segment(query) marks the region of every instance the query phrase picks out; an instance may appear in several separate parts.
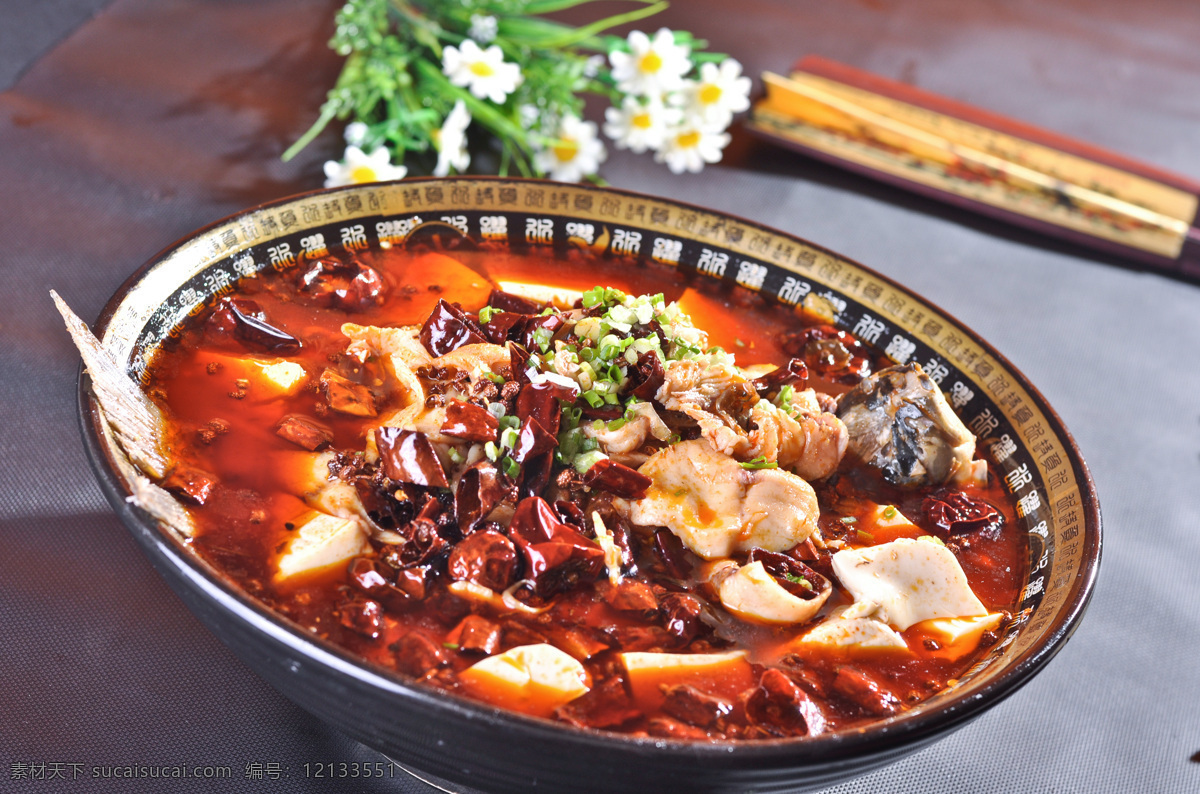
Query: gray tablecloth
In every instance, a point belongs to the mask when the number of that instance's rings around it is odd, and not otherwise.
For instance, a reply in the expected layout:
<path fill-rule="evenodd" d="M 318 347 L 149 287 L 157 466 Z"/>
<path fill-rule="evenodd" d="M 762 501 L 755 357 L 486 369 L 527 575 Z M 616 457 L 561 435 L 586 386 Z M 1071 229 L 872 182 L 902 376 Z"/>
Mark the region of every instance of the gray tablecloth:
<path fill-rule="evenodd" d="M 84 459 L 75 419 L 76 357 L 46 295 L 52 286 L 89 320 L 133 269 L 182 234 L 245 206 L 320 185 L 320 162 L 340 148 L 335 132 L 286 165 L 277 156 L 307 126 L 339 66 L 326 47 L 334 4 L 325 0 L 5 0 L 0 19 L 0 253 L 0 632 L 0 791 L 318 791 L 330 787 L 304 774 L 306 764 L 380 759 L 300 710 L 247 670 L 190 615 L 156 575 L 104 502 Z M 738 135 L 724 163 L 697 176 L 674 177 L 645 158 L 613 153 L 604 174 L 616 186 L 683 199 L 760 220 L 854 257 L 922 293 L 974 327 L 1033 380 L 1073 431 L 1097 481 L 1106 528 L 1104 567 L 1090 613 L 1065 650 L 1026 688 L 964 730 L 901 763 L 834 790 L 838 792 L 1200 792 L 1200 649 L 1200 355 L 1200 288 L 1133 269 L 852 176 Z M 1200 8 L 1189 0 L 1040 2 L 681 0 L 655 22 L 691 30 L 743 61 L 749 74 L 785 70 L 799 54 L 815 53 L 1108 147 L 1196 179 L 1200 177 Z M 92 772 L 129 764 L 229 768 L 224 780 L 94 780 Z M 392 780 L 351 782 L 346 791 L 421 790 L 399 772 Z"/>

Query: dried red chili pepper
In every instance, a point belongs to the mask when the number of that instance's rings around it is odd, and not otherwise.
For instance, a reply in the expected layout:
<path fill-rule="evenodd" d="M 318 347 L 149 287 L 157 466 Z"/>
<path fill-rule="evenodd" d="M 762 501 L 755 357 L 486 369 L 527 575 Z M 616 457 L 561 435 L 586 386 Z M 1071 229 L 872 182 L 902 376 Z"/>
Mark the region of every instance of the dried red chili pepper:
<path fill-rule="evenodd" d="M 461 308 L 441 298 L 422 326 L 420 333 L 420 341 L 432 356 L 439 357 L 467 344 L 475 344 L 488 342 L 475 319 L 466 314 Z"/>
<path fill-rule="evenodd" d="M 387 477 L 395 481 L 433 487 L 448 488 L 448 482 L 441 463 L 431 443 L 424 433 L 392 427 L 383 427 L 375 429 L 375 442 L 380 455 L 382 467 Z"/>
<path fill-rule="evenodd" d="M 982 537 L 993 541 L 998 536 L 1005 522 L 1003 514 L 990 503 L 962 492 L 955 492 L 925 499 L 923 508 L 931 524 L 944 535 L 958 535 L 976 531 Z"/>
<path fill-rule="evenodd" d="M 440 430 L 441 434 L 471 441 L 484 442 L 496 440 L 499 427 L 499 419 L 487 410 L 477 405 L 457 400 L 446 403 L 446 418 Z"/>

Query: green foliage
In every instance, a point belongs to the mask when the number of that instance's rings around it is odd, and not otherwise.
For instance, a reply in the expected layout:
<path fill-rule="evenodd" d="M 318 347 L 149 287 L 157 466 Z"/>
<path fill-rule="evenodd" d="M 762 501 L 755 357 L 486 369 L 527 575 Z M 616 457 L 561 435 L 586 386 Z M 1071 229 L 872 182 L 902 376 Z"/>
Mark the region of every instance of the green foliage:
<path fill-rule="evenodd" d="M 334 121 L 365 123 L 367 132 L 360 145 L 366 152 L 385 145 L 396 162 L 403 162 L 406 153 L 434 151 L 440 126 L 458 99 L 463 101 L 471 115 L 473 128 L 482 127 L 495 139 L 500 156 L 500 172 L 534 173 L 533 152 L 554 145 L 555 124 L 566 114 L 581 116 L 587 95 L 601 96 L 612 103 L 621 99 L 603 55 L 627 47 L 625 39 L 605 33 L 614 27 L 655 15 L 667 7 L 665 0 L 628 0 L 635 8 L 576 28 L 542 16 L 586 4 L 593 0 L 349 0 L 335 15 L 336 31 L 329 46 L 347 59 L 313 126 L 283 154 L 289 160 Z M 479 97 L 451 83 L 442 67 L 445 46 L 460 47 L 474 33 L 482 47 L 499 46 L 506 62 L 519 65 L 523 81 L 500 105 Z M 705 44 L 680 31 L 675 39 L 697 51 Z M 480 35 L 474 25 L 495 36 Z"/>

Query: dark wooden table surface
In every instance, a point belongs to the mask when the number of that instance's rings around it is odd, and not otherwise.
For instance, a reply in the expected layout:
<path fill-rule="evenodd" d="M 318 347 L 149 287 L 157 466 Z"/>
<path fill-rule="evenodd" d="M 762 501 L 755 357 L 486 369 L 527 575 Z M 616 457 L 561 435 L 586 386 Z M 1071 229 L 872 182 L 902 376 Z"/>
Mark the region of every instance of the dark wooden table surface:
<path fill-rule="evenodd" d="M 339 65 L 326 48 L 334 5 L 326 0 L 6 0 L 0 12 L 0 383 L 0 648 L 0 791 L 325 791 L 330 787 L 305 775 L 305 764 L 378 760 L 374 754 L 299 710 L 246 669 L 186 611 L 149 566 L 104 502 L 85 462 L 74 419 L 77 361 L 46 294 L 52 286 L 89 320 L 133 269 L 176 238 L 237 209 L 321 184 L 320 163 L 340 148 L 335 132 L 286 165 L 277 156 L 306 127 Z M 644 158 L 614 152 L 603 172 L 615 186 L 673 197 L 756 219 L 844 253 L 915 289 L 974 327 L 1031 378 L 1072 430 L 1096 478 L 1105 519 L 1105 560 L 1091 611 L 1068 647 L 1030 685 L 965 729 L 915 757 L 835 790 L 839 792 L 1200 792 L 1200 667 L 1200 365 L 1200 289 L 885 187 L 737 134 L 724 162 L 700 175 L 676 177 Z M 654 23 L 689 29 L 742 61 L 750 74 L 784 70 L 801 54 L 815 53 L 1107 147 L 1200 180 L 1200 7 L 1192 0 L 1003 0 L 861 0 L 833 3 L 810 0 L 679 0 Z M 92 779 L 93 770 L 128 764 L 229 767 L 227 780 L 162 782 Z M 354 791 L 420 791 L 421 785 L 400 778 L 353 782 Z"/>

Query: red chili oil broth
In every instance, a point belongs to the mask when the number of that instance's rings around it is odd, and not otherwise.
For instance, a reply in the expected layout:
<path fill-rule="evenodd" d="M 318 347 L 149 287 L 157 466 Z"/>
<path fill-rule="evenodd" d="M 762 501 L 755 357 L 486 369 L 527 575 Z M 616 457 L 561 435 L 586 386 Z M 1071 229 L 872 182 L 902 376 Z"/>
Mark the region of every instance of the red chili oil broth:
<path fill-rule="evenodd" d="M 241 281 L 237 293 L 256 302 L 273 325 L 304 341 L 302 350 L 288 357 L 309 372 L 308 384 L 295 395 L 267 399 L 239 387 L 223 360 L 255 354 L 205 333 L 203 313 L 153 360 L 147 389 L 168 417 L 167 444 L 176 463 L 214 474 L 219 484 L 203 506 L 193 509 L 198 534 L 189 542 L 198 554 L 263 603 L 317 634 L 383 667 L 405 669 L 389 646 L 416 627 L 435 637 L 445 637 L 470 607 L 442 593 L 418 610 L 388 613 L 380 637 L 372 640 L 340 624 L 335 608 L 350 588 L 347 571 L 341 565 L 276 583 L 273 578 L 278 557 L 311 510 L 295 492 L 311 456 L 277 435 L 274 428 L 286 414 L 317 415 L 334 432 L 333 450 L 361 451 L 378 419 L 323 411 L 316 376 L 343 353 L 349 340 L 339 330 L 343 322 L 380 326 L 421 324 L 442 297 L 473 313 L 485 304 L 495 281 L 550 282 L 557 288 L 583 290 L 601 283 L 634 294 L 663 293 L 667 301 L 678 300 L 711 341 L 734 353 L 741 365 L 785 362 L 779 333 L 818 323 L 755 293 L 657 263 L 598 258 L 575 251 L 565 259 L 503 251 L 410 252 L 394 249 L 358 255 L 384 277 L 388 298 L 380 305 L 353 312 L 316 306 L 299 294 L 292 271 L 264 274 Z M 966 670 L 987 648 L 953 658 L 915 627 L 905 633 L 910 652 L 805 650 L 788 645 L 796 630 L 739 624 L 731 618 L 729 624 L 755 665 L 777 661 L 782 648 L 790 650 L 790 664 L 826 677 L 846 663 L 885 682 L 906 706 L 932 695 Z M 925 493 L 899 490 L 847 460 L 833 482 L 814 484 L 821 502 L 821 527 L 856 547 L 914 535 L 867 525 L 866 515 L 873 504 L 892 504 L 917 525 L 928 526 L 921 506 Z M 999 508 L 1007 520 L 999 538 L 956 552 L 974 592 L 991 612 L 1013 610 L 1023 579 L 1027 546 L 1009 498 L 994 475 L 987 486 L 962 489 Z M 522 622 L 553 643 L 571 625 L 624 627 L 633 632 L 648 621 L 609 607 L 591 586 L 560 595 L 550 611 Z M 822 701 L 830 729 L 853 727 L 876 718 L 834 696 Z M 483 657 L 459 652 L 445 642 L 450 674 L 426 677 L 432 686 L 465 692 L 452 676 Z M 603 652 L 584 663 L 595 682 L 619 665 L 613 652 Z M 851 387 L 812 375 L 808 385 L 835 395 Z M 653 710 L 662 699 L 642 690 L 631 694 L 639 707 Z M 644 718 L 619 727 L 626 732 L 645 732 Z M 847 601 L 837 589 L 821 614 Z M 386 399 L 376 406 L 381 417 L 392 407 Z M 728 682 L 716 694 L 731 698 Z M 877 356 L 875 369 L 889 364 Z"/>

